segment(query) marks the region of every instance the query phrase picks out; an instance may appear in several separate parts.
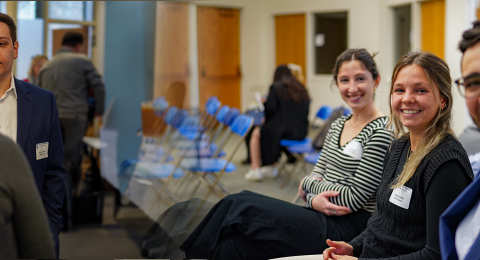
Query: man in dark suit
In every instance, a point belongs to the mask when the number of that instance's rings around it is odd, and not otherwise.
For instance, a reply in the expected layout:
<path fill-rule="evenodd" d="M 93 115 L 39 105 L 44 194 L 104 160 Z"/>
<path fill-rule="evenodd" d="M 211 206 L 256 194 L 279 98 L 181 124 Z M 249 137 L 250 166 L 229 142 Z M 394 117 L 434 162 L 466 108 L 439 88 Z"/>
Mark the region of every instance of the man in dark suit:
<path fill-rule="evenodd" d="M 480 176 L 478 164 L 480 164 L 480 153 L 469 156 L 475 176 L 474 180 L 456 199 L 445 211 L 440 218 L 440 240 L 442 259 L 455 260 L 459 259 L 466 260 L 480 260 Z M 461 70 L 462 74 L 461 78 L 455 81 L 461 93 L 464 97 L 471 117 L 478 128 L 480 128 L 480 21 L 476 21 L 473 28 L 464 32 L 462 40 L 459 45 L 460 49 L 463 54 L 461 61 Z"/>
<path fill-rule="evenodd" d="M 13 60 L 17 58 L 19 45 L 16 39 L 16 27 L 14 21 L 7 15 L 0 12 L 0 132 L 15 141 L 22 149 L 25 154 L 33 172 L 38 190 L 48 217 L 50 227 L 55 243 L 57 258 L 59 249 L 58 235 L 62 227 L 62 208 L 65 191 L 64 183 L 65 171 L 62 165 L 63 155 L 63 147 L 57 109 L 53 93 L 33 85 L 16 79 L 12 73 Z"/>

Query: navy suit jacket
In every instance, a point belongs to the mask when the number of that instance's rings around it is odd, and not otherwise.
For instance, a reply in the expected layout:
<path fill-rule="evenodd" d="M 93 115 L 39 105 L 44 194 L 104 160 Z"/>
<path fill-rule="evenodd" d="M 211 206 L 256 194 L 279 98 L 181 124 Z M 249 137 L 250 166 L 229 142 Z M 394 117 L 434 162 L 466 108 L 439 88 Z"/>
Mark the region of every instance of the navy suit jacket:
<path fill-rule="evenodd" d="M 445 211 L 440 218 L 440 242 L 442 257 L 445 260 L 457 260 L 458 258 L 455 246 L 455 233 L 460 222 L 470 211 L 475 204 L 480 200 L 480 173 L 477 173 L 475 180 L 463 191 Z M 467 260 L 476 260 L 480 259 L 480 236 L 478 236 L 472 246 L 465 258 Z"/>
<path fill-rule="evenodd" d="M 65 170 L 62 165 L 63 157 L 63 146 L 57 108 L 53 93 L 49 91 L 15 78 L 15 84 L 17 95 L 17 143 L 23 150 L 30 165 L 49 220 L 50 228 L 56 244 L 58 247 L 58 235 L 61 230 L 63 223 L 62 209 L 65 192 L 64 181 L 66 174 Z M 48 142 L 48 157 L 40 160 L 36 160 L 36 144 Z"/>

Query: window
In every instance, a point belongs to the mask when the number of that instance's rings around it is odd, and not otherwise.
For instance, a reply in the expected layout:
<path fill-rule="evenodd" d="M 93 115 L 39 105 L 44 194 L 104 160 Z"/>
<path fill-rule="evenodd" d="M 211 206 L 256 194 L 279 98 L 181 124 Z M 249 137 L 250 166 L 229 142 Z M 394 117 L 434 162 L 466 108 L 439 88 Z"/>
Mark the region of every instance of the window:
<path fill-rule="evenodd" d="M 43 37 L 44 33 L 44 20 L 42 16 L 43 2 L 38 1 L 19 1 L 17 5 L 17 40 L 19 44 L 20 52 L 16 61 L 16 77 L 20 79 L 28 78 L 28 72 L 32 58 L 43 53 L 44 45 Z"/>
<path fill-rule="evenodd" d="M 49 1 L 49 17 L 52 19 L 66 20 L 83 21 L 93 21 L 93 1 Z"/>
<path fill-rule="evenodd" d="M 347 12 L 339 12 L 337 13 L 329 13 L 315 14 L 315 30 L 314 35 L 315 57 L 315 74 L 331 74 L 337 56 L 347 49 Z"/>
<path fill-rule="evenodd" d="M 13 1 L 7 6 L 7 1 L 0 1 L 0 12 L 7 13 L 16 10 L 17 24 L 17 37 L 20 47 L 20 54 L 17 59 L 13 70 L 17 78 L 23 79 L 28 77 L 28 72 L 32 58 L 37 55 L 41 54 L 46 55 L 49 59 L 53 57 L 54 53 L 59 47 L 64 33 L 69 30 L 75 30 L 81 32 L 84 36 L 84 48 L 80 51 L 95 60 L 95 53 L 94 38 L 96 23 L 94 17 L 94 13 L 95 1 Z"/>
<path fill-rule="evenodd" d="M 7 8 L 6 1 L 0 1 L 0 12 L 3 13 L 7 13 Z"/>

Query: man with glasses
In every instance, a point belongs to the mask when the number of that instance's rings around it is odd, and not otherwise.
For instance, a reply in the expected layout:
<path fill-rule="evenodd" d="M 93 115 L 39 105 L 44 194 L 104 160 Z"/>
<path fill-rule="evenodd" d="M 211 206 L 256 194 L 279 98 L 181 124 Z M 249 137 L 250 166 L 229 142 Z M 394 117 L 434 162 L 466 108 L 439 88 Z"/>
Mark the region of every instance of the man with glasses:
<path fill-rule="evenodd" d="M 447 209 L 442 215 L 440 221 L 440 240 L 442 256 L 443 259 L 480 259 L 480 184 L 479 169 L 475 166 L 480 162 L 471 160 L 479 157 L 470 157 L 475 175 L 475 179 L 457 198 Z M 456 81 L 461 94 L 464 96 L 471 116 L 477 127 L 480 128 L 480 20 L 474 23 L 473 28 L 464 32 L 459 48 L 463 54 L 461 61 L 461 65 L 462 77 Z"/>

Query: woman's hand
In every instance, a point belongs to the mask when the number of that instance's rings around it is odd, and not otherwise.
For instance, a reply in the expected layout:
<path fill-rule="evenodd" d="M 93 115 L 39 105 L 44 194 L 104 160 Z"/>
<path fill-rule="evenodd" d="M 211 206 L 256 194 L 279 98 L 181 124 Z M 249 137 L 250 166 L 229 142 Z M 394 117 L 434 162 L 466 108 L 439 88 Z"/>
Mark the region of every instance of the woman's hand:
<path fill-rule="evenodd" d="M 332 241 L 329 239 L 327 239 L 326 242 L 330 247 L 324 250 L 323 254 L 323 258 L 324 260 L 335 259 L 358 259 L 354 257 L 353 256 L 353 247 L 347 243 L 342 241 Z"/>
<path fill-rule="evenodd" d="M 339 195 L 339 192 L 335 191 L 327 191 L 320 193 L 315 196 L 312 201 L 312 205 L 313 209 L 323 213 L 328 216 L 340 216 L 351 213 L 352 211 L 347 207 L 337 205 L 330 202 L 329 199 L 331 197 L 335 197 Z"/>
<path fill-rule="evenodd" d="M 304 189 L 303 191 L 302 185 L 303 187 L 303 182 L 305 178 L 303 178 L 300 182 L 298 189 L 298 192 L 299 196 L 304 200 L 302 201 L 306 201 L 306 197 L 307 193 Z"/>
<path fill-rule="evenodd" d="M 304 189 L 303 191 L 303 182 L 305 178 L 303 178 L 300 182 L 298 189 L 298 193 L 301 198 L 306 202 L 306 197 L 307 193 Z M 322 179 L 318 177 L 313 177 L 319 181 L 322 181 Z"/>

